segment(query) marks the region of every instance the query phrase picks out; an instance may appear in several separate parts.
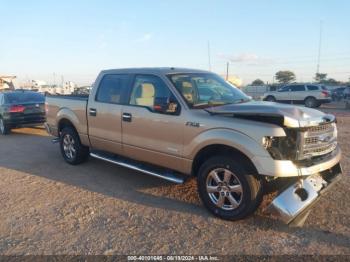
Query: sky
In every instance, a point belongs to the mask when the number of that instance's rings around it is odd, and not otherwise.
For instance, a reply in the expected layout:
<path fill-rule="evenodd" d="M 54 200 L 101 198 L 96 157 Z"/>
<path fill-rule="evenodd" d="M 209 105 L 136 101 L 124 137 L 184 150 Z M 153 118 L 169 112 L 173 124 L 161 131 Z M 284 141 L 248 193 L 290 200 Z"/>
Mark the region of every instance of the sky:
<path fill-rule="evenodd" d="M 61 1 L 43 0 L 0 0 L 0 75 L 16 75 L 19 81 L 42 80 L 52 83 L 60 83 L 63 77 L 64 81 L 73 81 L 80 85 L 90 84 L 94 81 L 100 70 L 113 68 L 167 66 L 208 69 L 219 74 L 225 74 L 227 61 L 229 64 L 229 74 L 240 77 L 246 85 L 256 78 L 272 83 L 275 72 L 281 70 L 291 70 L 296 73 L 297 81 L 312 81 L 317 69 L 317 60 L 319 48 L 320 26 L 322 22 L 322 36 L 320 58 L 320 72 L 328 73 L 328 77 L 347 82 L 350 76 L 350 1 L 333 0 L 254 0 L 214 0 L 130 0 L 126 1 L 88 0 Z"/>

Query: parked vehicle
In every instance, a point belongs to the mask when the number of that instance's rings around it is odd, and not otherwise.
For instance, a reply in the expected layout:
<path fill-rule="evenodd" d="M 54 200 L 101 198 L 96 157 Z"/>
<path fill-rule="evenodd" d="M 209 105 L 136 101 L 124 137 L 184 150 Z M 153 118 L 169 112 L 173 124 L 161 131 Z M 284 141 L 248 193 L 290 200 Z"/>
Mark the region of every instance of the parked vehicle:
<path fill-rule="evenodd" d="M 206 71 L 187 69 L 163 68 L 152 68 L 148 69 L 122 69 L 101 71 L 88 97 L 58 96 L 47 97 L 47 131 L 56 137 L 53 141 L 59 142 L 62 155 L 67 163 L 74 165 L 84 162 L 89 156 L 178 183 L 183 183 L 188 176 L 197 177 L 199 194 L 205 206 L 215 215 L 221 218 L 231 220 L 242 219 L 255 211 L 260 204 L 267 185 L 272 182 L 291 183 L 285 190 L 282 186 L 278 188 L 281 192 L 271 204 L 270 210 L 287 223 L 302 223 L 308 214 L 310 208 L 320 196 L 324 192 L 341 177 L 340 150 L 337 144 L 337 130 L 334 116 L 325 114 L 317 110 L 274 103 L 252 101 L 243 92 L 229 84 L 217 75 Z"/>
<path fill-rule="evenodd" d="M 268 85 L 254 86 L 250 85 L 242 88 L 242 90 L 246 95 L 250 96 L 255 100 L 261 100 L 264 98 L 264 94 L 268 92 L 272 92 L 276 91 L 277 87 L 278 86 L 272 85 Z"/>
<path fill-rule="evenodd" d="M 344 90 L 347 88 L 343 87 L 339 87 L 334 89 L 331 91 L 331 94 L 332 100 L 336 101 L 340 101 L 343 97 L 344 99 Z"/>
<path fill-rule="evenodd" d="M 267 101 L 276 102 L 290 103 L 297 104 L 303 104 L 307 107 L 313 108 L 318 107 L 322 104 L 331 102 L 331 96 L 329 91 L 325 87 L 321 85 L 309 84 L 303 85 L 305 84 L 290 84 L 283 87 L 274 92 L 268 92 L 263 95 L 263 100 Z"/>
<path fill-rule="evenodd" d="M 0 94 L 0 133 L 4 135 L 8 134 L 12 128 L 15 128 L 27 126 L 33 126 L 42 124 L 46 121 L 45 114 L 45 109 L 44 105 L 45 101 L 45 97 L 41 94 L 36 92 L 21 90 L 14 91 L 7 91 Z"/>

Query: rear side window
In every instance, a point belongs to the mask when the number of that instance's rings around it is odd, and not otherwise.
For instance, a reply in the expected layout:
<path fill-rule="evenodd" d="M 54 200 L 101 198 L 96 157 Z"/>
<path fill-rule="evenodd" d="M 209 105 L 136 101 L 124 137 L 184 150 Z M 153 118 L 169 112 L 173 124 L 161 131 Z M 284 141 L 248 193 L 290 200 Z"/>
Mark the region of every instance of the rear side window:
<path fill-rule="evenodd" d="M 301 91 L 305 91 L 305 89 L 304 85 L 292 85 L 294 86 L 290 86 L 290 90 L 293 92 Z"/>
<path fill-rule="evenodd" d="M 14 104 L 29 103 L 33 102 L 34 103 L 43 103 L 45 102 L 45 98 L 42 94 L 33 92 L 29 92 L 23 91 L 25 92 L 17 92 L 9 93 L 5 94 L 5 103 L 10 104 Z"/>
<path fill-rule="evenodd" d="M 125 74 L 123 75 L 105 75 L 101 81 L 96 97 L 96 101 L 107 103 L 112 103 L 117 104 L 121 103 L 121 98 L 123 91 L 127 87 L 129 78 L 129 76 Z"/>
<path fill-rule="evenodd" d="M 319 87 L 314 85 L 308 85 L 307 88 L 309 91 L 314 91 L 319 90 Z"/>

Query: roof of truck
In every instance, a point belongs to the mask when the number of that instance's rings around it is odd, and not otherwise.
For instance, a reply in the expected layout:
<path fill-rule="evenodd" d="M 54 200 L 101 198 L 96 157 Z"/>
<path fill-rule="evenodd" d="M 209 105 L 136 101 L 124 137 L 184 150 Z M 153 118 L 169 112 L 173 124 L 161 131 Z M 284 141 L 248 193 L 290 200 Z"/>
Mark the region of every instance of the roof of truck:
<path fill-rule="evenodd" d="M 195 69 L 184 68 L 168 67 L 147 67 L 143 68 L 129 68 L 113 69 L 103 70 L 102 73 L 106 74 L 127 73 L 144 74 L 142 73 L 155 74 L 168 74 L 189 73 L 211 73 L 211 72 L 203 70 Z"/>

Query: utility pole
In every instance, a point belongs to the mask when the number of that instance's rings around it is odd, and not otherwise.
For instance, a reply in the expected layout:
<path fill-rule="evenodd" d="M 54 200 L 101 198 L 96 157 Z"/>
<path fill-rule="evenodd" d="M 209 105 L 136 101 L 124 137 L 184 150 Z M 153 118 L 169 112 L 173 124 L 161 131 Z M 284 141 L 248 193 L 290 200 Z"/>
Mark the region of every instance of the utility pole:
<path fill-rule="evenodd" d="M 63 89 L 64 83 L 64 77 L 65 76 L 61 75 L 61 85 Z"/>
<path fill-rule="evenodd" d="M 56 86 L 56 74 L 54 71 L 53 76 L 53 83 L 54 81 L 53 86 Z"/>
<path fill-rule="evenodd" d="M 323 26 L 323 22 L 321 19 L 320 24 L 319 40 L 318 54 L 317 65 L 317 69 L 316 73 L 319 74 L 320 72 L 320 65 L 321 49 L 322 40 Z"/>
<path fill-rule="evenodd" d="M 207 45 L 208 51 L 207 49 L 208 53 L 208 63 L 209 71 L 211 71 L 211 58 L 210 47 L 210 43 L 208 40 L 208 47 Z"/>
<path fill-rule="evenodd" d="M 227 62 L 226 67 L 226 81 L 228 81 L 229 73 L 229 62 Z"/>

